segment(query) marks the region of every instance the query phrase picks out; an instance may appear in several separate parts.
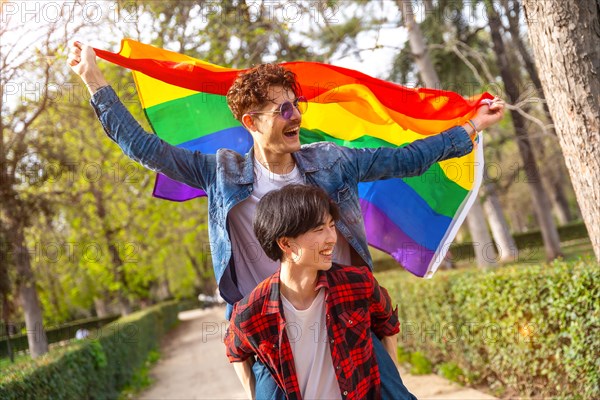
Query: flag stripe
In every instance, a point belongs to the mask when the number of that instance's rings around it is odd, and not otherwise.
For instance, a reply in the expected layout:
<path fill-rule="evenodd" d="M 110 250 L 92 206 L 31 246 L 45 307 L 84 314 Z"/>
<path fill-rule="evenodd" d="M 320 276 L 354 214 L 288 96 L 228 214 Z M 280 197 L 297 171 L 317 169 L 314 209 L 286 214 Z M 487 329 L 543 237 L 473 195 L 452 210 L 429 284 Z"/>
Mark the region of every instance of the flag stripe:
<path fill-rule="evenodd" d="M 407 270 L 418 276 L 425 276 L 428 270 L 428 267 L 434 259 L 435 252 L 421 246 L 397 227 L 385 214 L 375 206 L 366 200 L 361 199 L 360 202 L 365 221 L 365 229 L 370 245 L 388 253 Z"/>
<path fill-rule="evenodd" d="M 401 179 L 390 179 L 376 182 L 364 182 L 359 185 L 359 197 L 369 202 L 383 212 L 399 229 L 410 237 L 415 242 L 423 247 L 434 250 L 452 221 L 451 217 L 442 215 L 433 210 L 422 197 Z M 422 223 L 430 228 L 425 232 L 421 227 Z M 389 202 L 390 198 L 398 199 L 400 203 Z M 405 209 L 409 209 L 413 212 L 405 213 Z"/>
<path fill-rule="evenodd" d="M 468 101 L 456 93 L 424 88 L 412 89 L 374 78 L 360 72 L 336 66 L 312 62 L 291 62 L 282 64 L 297 74 L 305 96 L 315 102 L 337 101 L 328 94 L 346 85 L 360 83 L 368 88 L 384 106 L 413 118 L 443 120 L 454 123 L 456 119 L 464 120 L 476 112 L 475 105 L 483 98 L 493 97 L 486 93 Z M 161 81 L 184 88 L 201 92 L 225 95 L 236 77 L 243 70 L 223 68 L 182 55 L 162 50 L 163 57 L 159 58 L 156 48 L 129 40 L 124 40 L 128 47 L 127 56 L 99 50 L 96 51 L 99 56 L 112 62 L 143 73 Z M 174 58 L 168 60 L 166 56 Z M 178 61 L 171 61 L 176 57 Z"/>
<path fill-rule="evenodd" d="M 201 93 L 156 105 L 146 109 L 147 116 L 151 120 L 156 133 L 164 140 L 171 144 L 176 145 L 201 137 L 236 127 L 245 130 L 238 121 L 234 118 L 226 104 L 224 96 Z M 207 114 L 211 118 L 206 118 Z"/>

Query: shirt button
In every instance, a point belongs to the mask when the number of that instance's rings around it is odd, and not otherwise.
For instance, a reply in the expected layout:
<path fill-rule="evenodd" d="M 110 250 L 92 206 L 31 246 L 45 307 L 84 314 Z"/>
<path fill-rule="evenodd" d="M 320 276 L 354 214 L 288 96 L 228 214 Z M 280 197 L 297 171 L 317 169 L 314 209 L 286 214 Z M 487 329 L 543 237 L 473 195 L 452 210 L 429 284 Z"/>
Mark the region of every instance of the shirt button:
<path fill-rule="evenodd" d="M 336 369 L 339 370 L 340 368 L 340 366 L 336 366 Z"/>
<path fill-rule="evenodd" d="M 352 325 L 353 321 L 352 323 L 352 320 L 349 320 L 349 324 Z"/>
<path fill-rule="evenodd" d="M 346 391 L 344 391 L 343 394 L 345 396 L 347 396 L 348 392 Z"/>
<path fill-rule="evenodd" d="M 330 343 L 333 344 L 334 342 L 333 338 L 332 340 L 331 338 Z"/>

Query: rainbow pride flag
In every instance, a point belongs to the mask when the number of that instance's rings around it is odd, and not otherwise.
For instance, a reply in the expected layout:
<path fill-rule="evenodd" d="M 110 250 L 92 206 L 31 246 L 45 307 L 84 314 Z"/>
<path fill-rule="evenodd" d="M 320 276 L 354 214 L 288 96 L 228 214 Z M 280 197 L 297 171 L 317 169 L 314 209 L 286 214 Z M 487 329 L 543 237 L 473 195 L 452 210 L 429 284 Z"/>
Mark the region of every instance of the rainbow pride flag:
<path fill-rule="evenodd" d="M 284 66 L 296 73 L 303 94 L 309 101 L 308 111 L 303 116 L 300 136 L 302 143 L 330 141 L 350 148 L 399 147 L 464 123 L 474 115 L 481 100 L 493 97 L 486 93 L 469 100 L 455 93 L 430 89 L 412 89 L 371 77 L 356 71 L 316 62 L 288 62 Z M 434 164 L 423 176 L 400 179 L 393 179 L 359 184 L 360 200 L 369 244 L 391 255 L 407 270 L 420 277 L 431 277 L 441 262 L 475 198 L 482 179 L 483 163 L 482 141 L 479 136 L 479 144 L 470 155 Z M 132 70 L 141 103 L 154 132 L 165 141 L 173 145 L 206 153 L 215 153 L 220 148 L 228 148 L 244 154 L 251 148 L 253 142 L 249 133 L 234 119 L 227 106 L 225 96 L 232 83 L 241 70 L 221 67 L 180 54 L 125 39 L 118 54 L 96 49 L 99 57 Z M 154 196 L 175 201 L 184 201 L 205 195 L 203 191 L 190 187 L 158 174 L 154 190 Z"/>

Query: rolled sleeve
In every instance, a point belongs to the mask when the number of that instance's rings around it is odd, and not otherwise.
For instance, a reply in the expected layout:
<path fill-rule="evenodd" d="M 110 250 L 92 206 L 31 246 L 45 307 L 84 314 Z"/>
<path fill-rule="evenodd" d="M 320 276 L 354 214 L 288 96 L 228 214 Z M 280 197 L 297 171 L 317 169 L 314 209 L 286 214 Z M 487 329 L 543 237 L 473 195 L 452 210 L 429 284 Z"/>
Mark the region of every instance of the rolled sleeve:
<path fill-rule="evenodd" d="M 256 353 L 251 348 L 246 338 L 246 337 L 236 324 L 237 316 L 234 310 L 227 333 L 225 337 L 224 343 L 226 347 L 226 354 L 230 363 L 239 362 L 243 362 Z"/>
<path fill-rule="evenodd" d="M 109 86 L 104 86 L 94 93 L 91 98 L 90 102 L 92 105 L 98 116 L 110 108 L 115 103 L 119 100 L 113 88 Z"/>
<path fill-rule="evenodd" d="M 380 339 L 386 336 L 392 336 L 400 332 L 399 326 L 398 311 L 397 307 L 393 310 L 391 299 L 386 289 L 380 286 L 375 278 L 372 276 L 373 292 L 370 306 L 371 322 L 371 328 L 375 335 Z"/>
<path fill-rule="evenodd" d="M 461 157 L 470 153 L 473 149 L 473 142 L 470 137 L 466 130 L 461 126 L 457 126 L 446 131 L 441 134 L 447 137 L 451 144 L 451 150 L 447 157 L 448 158 Z"/>

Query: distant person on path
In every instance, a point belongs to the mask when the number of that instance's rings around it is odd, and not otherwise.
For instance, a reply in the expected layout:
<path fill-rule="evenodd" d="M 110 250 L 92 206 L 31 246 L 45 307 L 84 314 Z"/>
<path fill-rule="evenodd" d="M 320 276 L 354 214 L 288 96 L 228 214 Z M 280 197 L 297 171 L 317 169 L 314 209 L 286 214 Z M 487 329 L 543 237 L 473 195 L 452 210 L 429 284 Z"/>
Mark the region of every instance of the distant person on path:
<path fill-rule="evenodd" d="M 253 147 L 245 156 L 227 149 L 221 149 L 215 154 L 204 154 L 170 145 L 155 135 L 145 132 L 124 106 L 99 69 L 93 49 L 76 41 L 70 48 L 68 64 L 83 80 L 92 95 L 91 103 L 107 135 L 118 144 L 126 155 L 146 167 L 195 188 L 203 189 L 208 197 L 209 233 L 213 266 L 221 295 L 229 305 L 228 310 L 279 268 L 279 262 L 270 260 L 262 250 L 252 230 L 252 221 L 258 201 L 267 193 L 290 184 L 309 184 L 322 187 L 339 206 L 340 217 L 336 224 L 338 239 L 332 256 L 335 261 L 344 265 L 366 265 L 372 269 L 373 265 L 367 242 L 358 194 L 358 182 L 420 175 L 436 162 L 466 155 L 473 150 L 472 136 L 476 133 L 469 123 L 399 148 L 351 149 L 324 142 L 301 146 L 299 134 L 302 114 L 306 109 L 306 102 L 299 91 L 295 75 L 280 65 L 261 64 L 240 75 L 228 91 L 227 102 L 234 116 L 249 131 L 254 141 Z M 477 129 L 482 130 L 496 123 L 503 117 L 504 103 L 497 99 L 490 104 L 481 106 L 472 120 Z M 377 339 L 374 344 L 382 374 L 383 392 L 388 398 L 405 399 L 411 398 L 408 391 L 387 391 L 387 370 L 393 370 L 395 366 Z M 259 361 L 254 367 L 257 378 L 257 398 L 281 399 L 280 394 L 273 394 L 277 387 Z"/>
<path fill-rule="evenodd" d="M 393 310 L 387 291 L 379 286 L 368 267 L 343 266 L 332 262 L 337 237 L 335 223 L 339 218 L 339 208 L 321 188 L 304 185 L 288 185 L 281 189 L 267 193 L 258 204 L 254 225 L 255 234 L 265 253 L 273 260 L 280 261 L 280 269 L 261 283 L 247 296 L 235 305 L 226 340 L 227 354 L 250 398 L 253 396 L 254 377 L 250 369 L 255 355 L 265 364 L 288 399 L 353 399 L 360 400 L 380 398 L 380 375 L 374 352 L 371 332 L 383 341 L 392 359 L 396 359 L 396 336 L 399 331 L 397 310 Z M 403 387 L 398 374 L 396 384 Z"/>
<path fill-rule="evenodd" d="M 84 328 L 76 330 L 75 339 L 80 340 L 82 340 L 88 337 L 89 335 L 89 331 L 86 329 Z"/>

